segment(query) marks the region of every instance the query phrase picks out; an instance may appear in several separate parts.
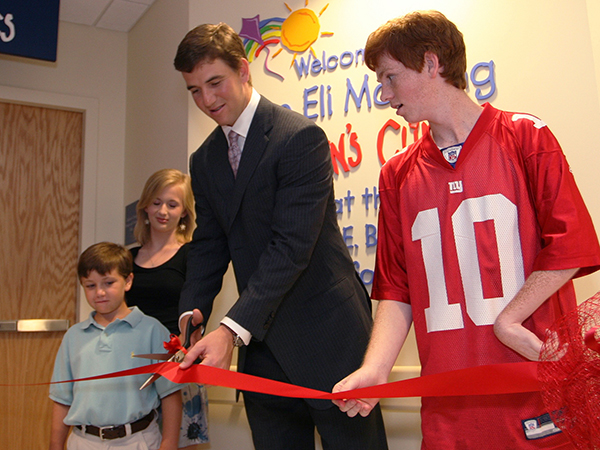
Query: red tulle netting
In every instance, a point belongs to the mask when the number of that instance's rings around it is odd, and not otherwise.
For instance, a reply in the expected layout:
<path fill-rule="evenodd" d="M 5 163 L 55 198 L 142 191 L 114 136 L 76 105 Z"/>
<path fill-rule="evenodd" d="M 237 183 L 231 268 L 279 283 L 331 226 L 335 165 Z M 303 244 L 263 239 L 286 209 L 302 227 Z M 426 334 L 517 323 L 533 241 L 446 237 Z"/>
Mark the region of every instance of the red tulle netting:
<path fill-rule="evenodd" d="M 600 291 L 597 294 L 584 302 L 576 309 L 560 319 L 548 330 L 541 350 L 538 368 L 538 376 L 544 402 L 554 422 L 573 442 L 579 450 L 600 450 Z"/>

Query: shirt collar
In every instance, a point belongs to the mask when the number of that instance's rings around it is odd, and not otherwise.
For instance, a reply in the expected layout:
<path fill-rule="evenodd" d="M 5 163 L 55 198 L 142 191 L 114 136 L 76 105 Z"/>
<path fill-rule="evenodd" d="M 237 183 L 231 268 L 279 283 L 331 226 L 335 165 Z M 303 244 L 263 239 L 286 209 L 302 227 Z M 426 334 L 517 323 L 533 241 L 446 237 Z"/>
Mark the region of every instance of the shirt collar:
<path fill-rule="evenodd" d="M 233 129 L 236 133 L 245 139 L 258 106 L 260 99 L 260 94 L 252 87 L 252 94 L 250 100 L 248 104 L 244 110 L 240 115 L 232 127 L 228 126 L 221 126 L 225 136 L 228 136 L 229 131 Z"/>
<path fill-rule="evenodd" d="M 143 314 L 136 305 L 130 308 L 131 312 L 127 316 L 122 319 L 116 319 L 113 323 L 118 321 L 122 321 L 127 323 L 133 328 L 142 321 Z M 92 311 L 87 319 L 79 324 L 80 328 L 84 330 L 88 328 L 93 325 L 95 327 L 101 330 L 106 329 L 95 321 L 95 311 Z"/>

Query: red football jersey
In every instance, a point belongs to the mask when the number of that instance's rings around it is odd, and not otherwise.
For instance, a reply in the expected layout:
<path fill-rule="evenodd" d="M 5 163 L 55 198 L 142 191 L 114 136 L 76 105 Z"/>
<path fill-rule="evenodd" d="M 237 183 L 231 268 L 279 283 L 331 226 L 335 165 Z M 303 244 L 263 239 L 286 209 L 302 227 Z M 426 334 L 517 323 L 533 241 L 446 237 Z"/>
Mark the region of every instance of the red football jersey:
<path fill-rule="evenodd" d="M 534 270 L 554 270 L 582 267 L 577 276 L 593 272 L 600 267 L 600 248 L 592 222 L 558 142 L 543 122 L 534 116 L 500 111 L 487 104 L 464 144 L 454 168 L 446 160 L 428 133 L 384 165 L 380 177 L 380 203 L 377 256 L 372 294 L 373 299 L 402 301 L 411 305 L 423 375 L 481 365 L 524 361 L 522 357 L 501 343 L 494 335 L 493 324 L 498 314 L 520 289 L 528 275 Z M 541 418 L 544 409 L 539 393 L 499 396 L 424 398 L 422 410 L 423 449 L 512 448 L 559 448 L 567 439 L 560 434 L 544 437 L 550 426 Z M 542 339 L 545 331 L 558 317 L 576 306 L 573 287 L 570 281 L 523 324 Z"/>

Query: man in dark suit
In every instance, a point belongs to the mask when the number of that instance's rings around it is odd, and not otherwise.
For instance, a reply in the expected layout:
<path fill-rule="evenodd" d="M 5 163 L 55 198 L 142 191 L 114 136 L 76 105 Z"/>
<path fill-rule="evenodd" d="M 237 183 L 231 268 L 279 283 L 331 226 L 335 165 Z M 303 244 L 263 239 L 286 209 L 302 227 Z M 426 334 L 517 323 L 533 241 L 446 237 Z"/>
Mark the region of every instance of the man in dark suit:
<path fill-rule="evenodd" d="M 253 90 L 248 62 L 239 36 L 227 24 L 216 25 L 202 25 L 190 31 L 179 45 L 175 61 L 197 106 L 219 125 L 191 157 L 190 167 L 197 214 L 197 226 L 188 256 L 187 280 L 180 301 L 180 311 L 185 314 L 193 311 L 194 325 L 206 323 L 229 263 L 233 263 L 239 297 L 217 329 L 197 341 L 182 364 L 185 369 L 199 356 L 206 365 L 229 369 L 234 346 L 240 347 L 238 367 L 241 372 L 330 392 L 336 381 L 359 367 L 372 329 L 371 302 L 355 270 L 338 227 L 333 192 L 332 167 L 328 141 L 322 129 L 303 116 L 273 104 Z M 316 425 L 325 449 L 387 449 L 387 444 L 380 410 L 366 418 L 349 418 L 327 401 L 296 399 L 244 392 L 245 405 L 255 447 L 259 449 L 314 449 L 314 430 Z"/>

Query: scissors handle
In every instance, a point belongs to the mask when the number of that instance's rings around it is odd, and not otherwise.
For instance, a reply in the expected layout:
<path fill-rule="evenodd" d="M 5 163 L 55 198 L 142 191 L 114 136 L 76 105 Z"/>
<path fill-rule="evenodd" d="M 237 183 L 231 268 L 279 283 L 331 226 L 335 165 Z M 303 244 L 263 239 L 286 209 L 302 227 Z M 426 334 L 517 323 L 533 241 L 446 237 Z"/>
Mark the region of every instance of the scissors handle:
<path fill-rule="evenodd" d="M 191 344 L 191 335 L 203 325 L 199 324 L 194 326 L 192 322 L 193 315 L 190 315 L 187 324 L 185 334 L 185 340 L 183 346 L 186 350 L 190 348 Z M 180 350 L 178 353 L 181 353 L 181 357 L 177 362 L 182 362 L 184 358 L 186 353 Z M 194 362 L 194 364 L 199 364 L 202 360 L 199 356 Z"/>
<path fill-rule="evenodd" d="M 194 315 L 190 315 L 186 324 L 185 339 L 183 346 L 186 350 L 187 349 L 191 346 L 191 336 L 194 331 L 201 327 L 201 324 L 195 326 L 192 324 L 193 316 Z"/>

